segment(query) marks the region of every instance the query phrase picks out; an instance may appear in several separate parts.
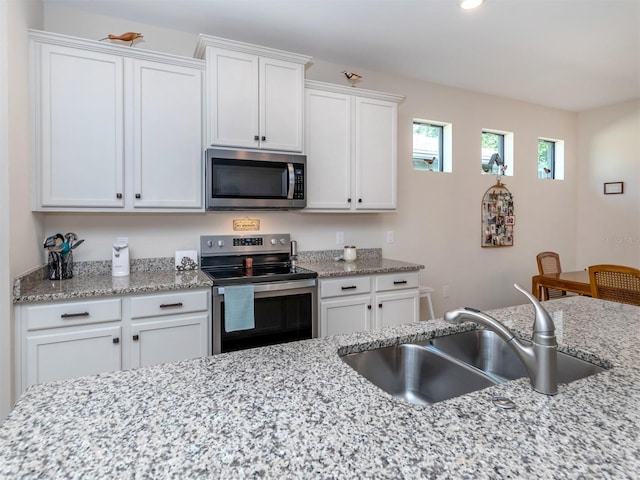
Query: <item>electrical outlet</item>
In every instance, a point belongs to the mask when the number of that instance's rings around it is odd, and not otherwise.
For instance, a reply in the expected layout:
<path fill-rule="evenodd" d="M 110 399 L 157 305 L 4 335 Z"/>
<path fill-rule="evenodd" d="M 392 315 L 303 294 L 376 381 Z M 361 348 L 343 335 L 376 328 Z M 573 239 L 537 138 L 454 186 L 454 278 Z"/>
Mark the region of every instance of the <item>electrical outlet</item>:
<path fill-rule="evenodd" d="M 448 285 L 444 285 L 442 290 L 443 292 L 443 298 L 448 298 L 450 295 L 450 289 Z"/>
<path fill-rule="evenodd" d="M 344 244 L 344 232 L 339 231 L 337 232 L 336 233 L 336 244 L 338 244 L 340 245 Z"/>
<path fill-rule="evenodd" d="M 394 231 L 387 231 L 387 240 L 386 238 L 387 243 L 394 243 Z"/>

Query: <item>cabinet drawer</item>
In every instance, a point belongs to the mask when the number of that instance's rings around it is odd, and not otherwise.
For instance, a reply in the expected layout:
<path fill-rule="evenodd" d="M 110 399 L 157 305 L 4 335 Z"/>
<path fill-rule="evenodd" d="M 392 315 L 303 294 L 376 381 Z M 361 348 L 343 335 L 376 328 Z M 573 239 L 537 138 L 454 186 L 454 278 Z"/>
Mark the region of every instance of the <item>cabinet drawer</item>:
<path fill-rule="evenodd" d="M 377 275 L 375 278 L 375 291 L 387 291 L 412 288 L 419 288 L 419 276 L 418 272 L 398 272 L 394 273 Z"/>
<path fill-rule="evenodd" d="M 349 276 L 328 280 L 320 280 L 320 298 L 335 297 L 367 293 L 371 291 L 371 276 Z"/>
<path fill-rule="evenodd" d="M 102 322 L 119 321 L 121 318 L 121 301 L 118 297 L 108 299 L 35 305 L 31 305 L 24 307 L 23 314 L 23 318 L 26 322 L 26 326 L 27 330 L 34 330 L 90 324 Z"/>
<path fill-rule="evenodd" d="M 139 296 L 131 297 L 131 318 L 140 318 L 154 316 L 178 314 L 201 311 L 207 311 L 209 307 L 209 299 L 212 293 L 208 288 L 207 290 Z"/>

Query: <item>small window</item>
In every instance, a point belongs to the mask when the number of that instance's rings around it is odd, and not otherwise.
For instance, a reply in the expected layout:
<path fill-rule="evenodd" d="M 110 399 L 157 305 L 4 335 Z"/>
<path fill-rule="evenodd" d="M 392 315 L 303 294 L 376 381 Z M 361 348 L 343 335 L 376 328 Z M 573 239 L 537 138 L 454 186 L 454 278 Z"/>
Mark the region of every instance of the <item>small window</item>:
<path fill-rule="evenodd" d="M 444 126 L 421 121 L 413 121 L 413 165 L 415 170 L 438 171 L 443 172 L 443 166 Z"/>
<path fill-rule="evenodd" d="M 482 172 L 488 174 L 497 174 L 501 175 L 505 173 L 507 166 L 505 163 L 505 152 L 504 148 L 505 140 L 505 135 L 493 132 L 483 131 L 482 134 Z"/>
<path fill-rule="evenodd" d="M 539 139 L 538 142 L 538 178 L 546 178 L 553 179 L 555 178 L 556 156 L 556 142 L 551 140 Z"/>

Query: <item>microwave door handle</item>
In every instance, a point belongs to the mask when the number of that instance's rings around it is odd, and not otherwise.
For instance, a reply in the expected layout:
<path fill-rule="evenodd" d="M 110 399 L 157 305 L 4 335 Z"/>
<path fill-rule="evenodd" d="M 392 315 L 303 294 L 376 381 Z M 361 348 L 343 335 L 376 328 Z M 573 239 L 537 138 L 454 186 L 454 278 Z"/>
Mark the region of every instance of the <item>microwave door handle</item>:
<path fill-rule="evenodd" d="M 288 180 L 289 178 L 288 186 L 288 190 L 287 199 L 293 199 L 295 183 L 295 175 L 293 163 L 289 163 L 287 164 L 288 172 Z"/>

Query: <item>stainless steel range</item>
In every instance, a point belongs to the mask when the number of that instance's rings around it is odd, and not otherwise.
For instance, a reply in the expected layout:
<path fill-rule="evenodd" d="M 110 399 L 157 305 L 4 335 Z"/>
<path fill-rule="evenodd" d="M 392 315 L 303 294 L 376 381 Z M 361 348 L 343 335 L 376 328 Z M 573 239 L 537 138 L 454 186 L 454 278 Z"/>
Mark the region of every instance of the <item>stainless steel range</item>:
<path fill-rule="evenodd" d="M 259 235 L 208 235 L 200 237 L 201 270 L 213 280 L 212 299 L 212 354 L 317 337 L 317 327 L 316 312 L 317 308 L 316 287 L 317 273 L 295 266 L 291 258 L 291 240 L 289 234 L 263 234 Z M 251 326 L 238 328 L 232 326 L 232 305 L 225 306 L 225 295 L 228 302 L 238 302 L 236 286 L 246 286 L 241 289 L 246 303 L 247 288 L 253 299 L 253 316 Z"/>

